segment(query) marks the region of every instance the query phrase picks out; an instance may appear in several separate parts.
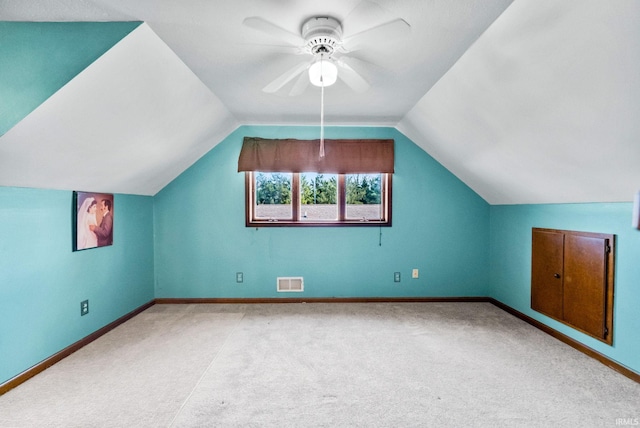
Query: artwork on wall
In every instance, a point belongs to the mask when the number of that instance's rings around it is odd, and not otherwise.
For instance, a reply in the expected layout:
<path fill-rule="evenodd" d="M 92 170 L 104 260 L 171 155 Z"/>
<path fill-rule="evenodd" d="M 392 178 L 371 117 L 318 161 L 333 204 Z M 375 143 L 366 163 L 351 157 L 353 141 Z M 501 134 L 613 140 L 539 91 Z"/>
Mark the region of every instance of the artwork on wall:
<path fill-rule="evenodd" d="M 74 229 L 73 250 L 76 251 L 112 245 L 113 241 L 113 234 L 114 198 L 113 194 L 74 191 L 74 206 L 73 221 Z"/>

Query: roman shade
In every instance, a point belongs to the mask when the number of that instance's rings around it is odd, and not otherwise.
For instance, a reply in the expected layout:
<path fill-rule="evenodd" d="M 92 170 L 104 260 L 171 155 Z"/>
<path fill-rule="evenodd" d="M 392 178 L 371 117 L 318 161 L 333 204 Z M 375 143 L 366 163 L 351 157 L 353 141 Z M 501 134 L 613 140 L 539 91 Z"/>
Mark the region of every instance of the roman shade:
<path fill-rule="evenodd" d="M 394 139 L 324 139 L 325 157 L 319 157 L 320 140 L 274 139 L 266 139 L 255 137 L 245 137 L 238 161 L 238 171 L 285 172 L 311 172 L 344 174 L 351 173 L 394 173 Z"/>

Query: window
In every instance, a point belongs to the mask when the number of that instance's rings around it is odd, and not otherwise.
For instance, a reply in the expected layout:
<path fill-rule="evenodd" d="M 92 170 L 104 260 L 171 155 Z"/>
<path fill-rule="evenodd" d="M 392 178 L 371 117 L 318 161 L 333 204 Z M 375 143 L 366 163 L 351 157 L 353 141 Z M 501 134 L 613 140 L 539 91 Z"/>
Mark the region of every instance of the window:
<path fill-rule="evenodd" d="M 339 219 L 338 198 L 338 175 L 334 174 L 310 173 L 301 173 L 299 176 L 300 183 L 299 187 L 300 197 L 300 220 L 305 222 L 322 221 L 335 221 Z"/>
<path fill-rule="evenodd" d="M 251 227 L 270 226 L 337 226 L 341 225 L 362 226 L 391 226 L 391 174 L 350 174 L 290 173 L 246 172 L 246 225 Z"/>
<path fill-rule="evenodd" d="M 349 174 L 345 176 L 346 184 L 346 211 L 345 215 L 346 219 L 368 221 L 385 218 L 386 214 L 382 202 L 384 194 L 382 185 L 384 181 L 383 174 Z"/>
<path fill-rule="evenodd" d="M 277 219 L 283 219 L 292 218 L 292 174 L 278 173 L 263 173 L 259 172 L 255 174 L 254 188 L 255 194 L 253 205 L 254 205 L 254 220 L 273 221 Z"/>
<path fill-rule="evenodd" d="M 274 140 L 251 137 L 245 137 L 238 161 L 238 171 L 245 171 L 246 226 L 316 226 L 339 225 L 362 226 L 391 226 L 391 184 L 394 165 L 394 140 L 324 140 L 324 156 L 319 156 L 320 140 L 298 140 L 290 139 Z"/>

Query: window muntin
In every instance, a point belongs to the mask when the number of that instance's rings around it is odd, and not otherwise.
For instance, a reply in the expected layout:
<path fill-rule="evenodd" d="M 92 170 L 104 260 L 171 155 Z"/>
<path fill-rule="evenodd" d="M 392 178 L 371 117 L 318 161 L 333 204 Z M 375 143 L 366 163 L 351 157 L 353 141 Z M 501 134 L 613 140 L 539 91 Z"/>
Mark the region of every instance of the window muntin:
<path fill-rule="evenodd" d="M 391 226 L 391 174 L 332 174 L 308 172 L 304 173 L 280 173 L 246 172 L 246 225 L 250 227 L 277 226 Z"/>

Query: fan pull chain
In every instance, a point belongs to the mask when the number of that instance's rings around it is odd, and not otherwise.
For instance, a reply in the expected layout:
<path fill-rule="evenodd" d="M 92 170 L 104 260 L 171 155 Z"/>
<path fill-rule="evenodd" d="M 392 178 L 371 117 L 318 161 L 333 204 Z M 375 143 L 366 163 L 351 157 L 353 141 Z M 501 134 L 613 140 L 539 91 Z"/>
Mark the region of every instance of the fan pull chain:
<path fill-rule="evenodd" d="M 319 155 L 321 159 L 325 156 L 324 143 L 324 85 L 322 85 L 321 88 L 321 108 L 320 121 L 321 119 L 320 128 L 320 150 Z"/>

